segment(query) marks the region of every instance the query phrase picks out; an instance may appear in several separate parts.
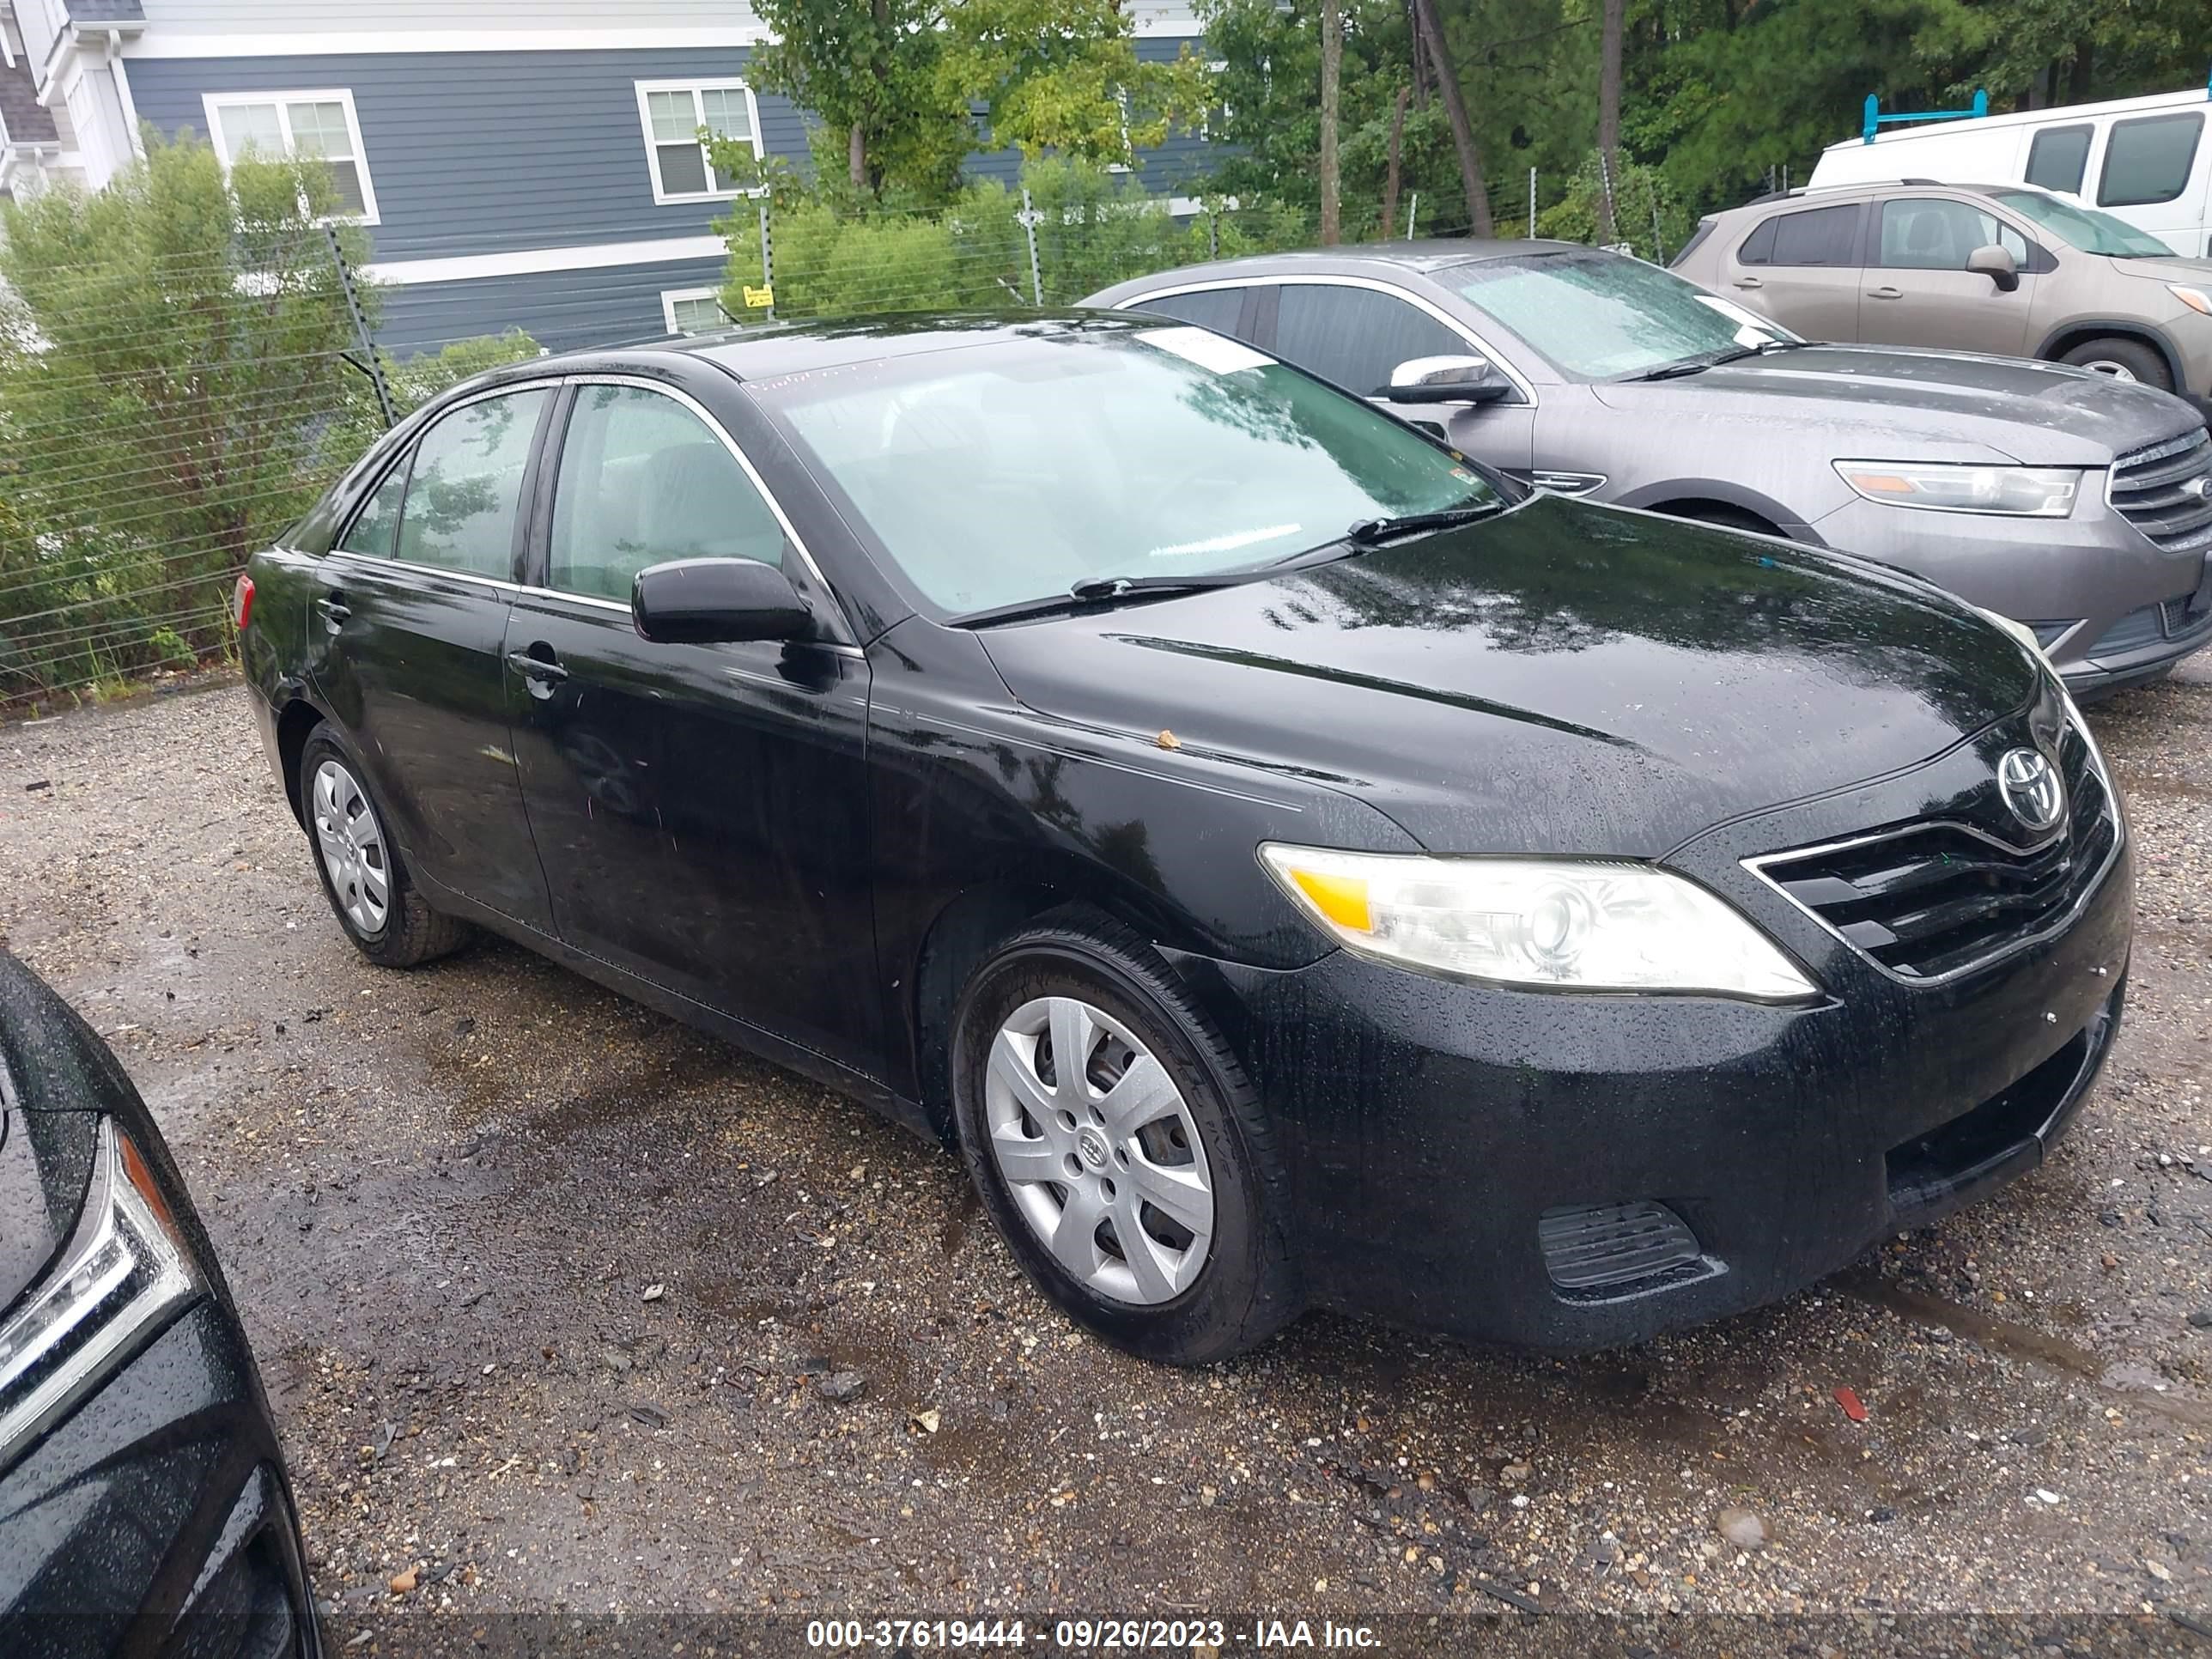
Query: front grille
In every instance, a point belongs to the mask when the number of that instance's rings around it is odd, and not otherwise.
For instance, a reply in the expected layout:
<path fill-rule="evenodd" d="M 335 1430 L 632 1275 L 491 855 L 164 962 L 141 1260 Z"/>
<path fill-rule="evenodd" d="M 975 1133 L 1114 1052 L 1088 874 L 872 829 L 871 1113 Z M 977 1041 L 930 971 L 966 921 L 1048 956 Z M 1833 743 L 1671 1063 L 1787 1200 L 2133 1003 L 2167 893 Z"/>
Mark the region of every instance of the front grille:
<path fill-rule="evenodd" d="M 2080 733 L 2069 726 L 2062 738 L 2059 763 L 2068 789 L 2069 815 L 2063 828 L 2031 847 L 2011 846 L 1984 831 L 1948 819 L 1906 824 L 1838 845 L 1753 860 L 1753 868 L 1849 943 L 1898 977 L 1931 981 L 1976 968 L 2040 937 L 2070 916 L 2100 880 L 2118 847 L 2118 813 Z"/>
<path fill-rule="evenodd" d="M 2112 465 L 2109 487 L 2110 505 L 2160 548 L 2176 552 L 2212 548 L 2212 499 L 2197 486 L 2212 475 L 2212 432 L 2201 425 L 2179 436 L 2119 456 Z"/>
<path fill-rule="evenodd" d="M 1585 1294 L 1615 1294 L 1655 1287 L 1659 1282 L 1684 1277 L 1686 1269 L 1707 1270 L 1697 1239 L 1687 1224 L 1665 1204 L 1646 1200 L 1626 1205 L 1593 1206 L 1546 1210 L 1539 1218 L 1539 1238 L 1551 1280 L 1563 1291 Z"/>

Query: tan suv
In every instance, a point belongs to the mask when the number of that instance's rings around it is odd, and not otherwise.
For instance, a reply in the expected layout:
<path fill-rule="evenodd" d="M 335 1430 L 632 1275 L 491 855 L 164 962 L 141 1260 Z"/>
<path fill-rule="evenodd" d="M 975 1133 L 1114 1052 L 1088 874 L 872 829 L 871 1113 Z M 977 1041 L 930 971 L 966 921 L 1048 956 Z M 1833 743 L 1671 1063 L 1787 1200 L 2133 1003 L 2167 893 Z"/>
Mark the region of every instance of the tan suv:
<path fill-rule="evenodd" d="M 2067 362 L 2175 392 L 2212 416 L 2212 260 L 2181 258 L 2154 238 L 2112 216 L 2030 185 L 1950 185 L 1911 179 L 1772 196 L 1705 219 L 1673 265 L 1678 273 L 1814 339 L 1962 350 Z"/>

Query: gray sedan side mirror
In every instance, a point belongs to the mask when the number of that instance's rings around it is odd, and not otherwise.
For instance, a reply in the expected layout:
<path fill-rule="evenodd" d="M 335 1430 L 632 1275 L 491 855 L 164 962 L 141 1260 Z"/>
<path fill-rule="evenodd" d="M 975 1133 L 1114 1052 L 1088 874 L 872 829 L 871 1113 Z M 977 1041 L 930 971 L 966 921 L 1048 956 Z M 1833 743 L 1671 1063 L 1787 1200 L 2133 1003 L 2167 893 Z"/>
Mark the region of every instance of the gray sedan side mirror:
<path fill-rule="evenodd" d="M 657 643 L 711 643 L 811 639 L 817 631 L 811 609 L 780 568 L 755 560 L 738 558 L 696 558 L 658 563 L 641 570 L 634 577 L 631 605 L 635 625 L 641 637 Z"/>
<path fill-rule="evenodd" d="M 1989 276 L 1998 292 L 2015 291 L 2020 284 L 2017 262 L 2010 252 L 1999 245 L 1986 245 L 1972 251 L 1966 258 L 1966 270 Z"/>
<path fill-rule="evenodd" d="M 1396 403 L 1476 404 L 1501 400 L 1510 395 L 1513 389 L 1487 359 L 1473 354 L 1422 357 L 1402 362 L 1392 372 L 1389 385 L 1373 395 Z"/>

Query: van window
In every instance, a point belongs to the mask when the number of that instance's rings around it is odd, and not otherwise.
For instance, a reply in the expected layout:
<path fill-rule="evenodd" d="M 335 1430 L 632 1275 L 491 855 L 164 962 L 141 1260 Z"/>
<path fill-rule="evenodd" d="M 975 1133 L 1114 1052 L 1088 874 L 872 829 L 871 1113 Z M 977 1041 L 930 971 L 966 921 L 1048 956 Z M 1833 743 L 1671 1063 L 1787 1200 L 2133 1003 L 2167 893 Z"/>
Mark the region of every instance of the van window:
<path fill-rule="evenodd" d="M 2179 196 L 2188 183 L 2203 124 L 2201 112 L 2191 112 L 2114 122 L 2110 134 L 2098 195 L 2100 206 L 2146 205 L 2172 201 Z"/>
<path fill-rule="evenodd" d="M 1859 209 L 1856 204 L 1827 207 L 1784 215 L 1778 220 L 1771 264 L 1782 266 L 1842 266 L 1856 264 L 1855 252 Z"/>
<path fill-rule="evenodd" d="M 2054 191 L 2078 193 L 2083 179 L 2093 133 L 2090 125 L 2049 128 L 2037 134 L 2031 145 L 2026 171 L 2026 182 Z"/>

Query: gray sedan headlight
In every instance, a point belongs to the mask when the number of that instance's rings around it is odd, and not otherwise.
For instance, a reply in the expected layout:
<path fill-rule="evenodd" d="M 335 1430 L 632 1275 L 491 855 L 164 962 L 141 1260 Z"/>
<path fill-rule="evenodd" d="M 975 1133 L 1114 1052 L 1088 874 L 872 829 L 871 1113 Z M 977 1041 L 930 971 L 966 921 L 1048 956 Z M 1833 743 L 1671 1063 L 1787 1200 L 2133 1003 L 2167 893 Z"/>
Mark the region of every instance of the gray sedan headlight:
<path fill-rule="evenodd" d="M 1700 993 L 1765 1001 L 1792 1001 L 1818 995 L 1815 987 L 1762 932 L 1724 901 L 1688 880 L 1647 865 L 1627 861 L 1362 854 L 1267 842 L 1259 849 L 1262 864 L 1306 915 L 1347 950 L 1419 971 L 1486 983 L 1581 992 Z"/>
<path fill-rule="evenodd" d="M 149 1334 L 204 1287 L 185 1240 L 139 1151 L 110 1119 L 103 1121 L 87 1203 L 56 1266 L 0 1327 L 0 1464 L 28 1437 L 92 1389 Z"/>
<path fill-rule="evenodd" d="M 1954 464 L 1908 464 L 1883 461 L 1838 460 L 1832 464 L 1840 477 L 1859 496 L 1887 505 L 1942 511 L 2038 517 L 2069 517 L 2080 490 L 2081 472 L 2077 469 Z"/>

